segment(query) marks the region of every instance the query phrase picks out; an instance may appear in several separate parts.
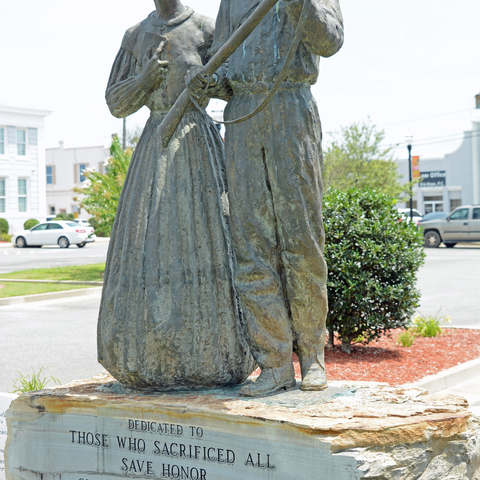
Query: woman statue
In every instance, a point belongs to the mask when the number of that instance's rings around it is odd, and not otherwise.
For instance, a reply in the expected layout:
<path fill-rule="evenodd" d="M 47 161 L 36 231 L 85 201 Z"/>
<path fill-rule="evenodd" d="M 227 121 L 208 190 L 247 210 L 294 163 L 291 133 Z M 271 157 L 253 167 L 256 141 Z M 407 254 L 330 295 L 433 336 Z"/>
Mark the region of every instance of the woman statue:
<path fill-rule="evenodd" d="M 226 197 L 223 142 L 212 122 L 192 104 L 167 148 L 163 148 L 157 130 L 165 115 L 185 87 L 184 78 L 189 68 L 207 63 L 207 53 L 212 41 L 214 21 L 197 14 L 177 0 L 155 0 L 156 9 L 144 20 L 127 31 L 113 66 L 106 93 L 106 99 L 111 112 L 116 117 L 126 117 L 146 105 L 152 112 L 133 155 L 118 207 L 109 247 L 98 326 L 98 361 L 120 382 L 134 388 L 180 389 L 235 385 L 243 382 L 255 367 L 244 337 L 232 281 L 232 261 L 227 219 L 222 210 L 222 198 Z"/>

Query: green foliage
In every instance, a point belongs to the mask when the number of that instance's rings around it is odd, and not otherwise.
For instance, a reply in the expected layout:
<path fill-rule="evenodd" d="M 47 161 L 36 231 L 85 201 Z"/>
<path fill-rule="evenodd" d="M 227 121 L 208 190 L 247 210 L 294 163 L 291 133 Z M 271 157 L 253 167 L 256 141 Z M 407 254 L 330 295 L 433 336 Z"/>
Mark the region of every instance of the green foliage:
<path fill-rule="evenodd" d="M 0 242 L 10 242 L 11 240 L 12 235 L 10 235 L 7 233 L 0 233 Z"/>
<path fill-rule="evenodd" d="M 410 347 L 412 346 L 414 341 L 417 337 L 418 336 L 414 329 L 408 329 L 403 332 L 397 337 L 397 343 L 402 345 L 404 347 Z"/>
<path fill-rule="evenodd" d="M 30 219 L 24 222 L 24 229 L 27 230 L 28 230 L 33 227 L 39 223 L 40 223 L 38 220 L 34 219 Z"/>
<path fill-rule="evenodd" d="M 364 191 L 353 189 L 343 192 L 331 188 L 325 196 L 323 213 L 326 233 L 325 256 L 329 270 L 328 279 L 329 313 L 327 320 L 330 339 L 335 331 L 342 342 L 342 350 L 349 353 L 352 341 L 362 336 L 362 343 L 368 343 L 391 329 L 404 327 L 413 314 L 419 298 L 419 292 L 415 287 L 417 271 L 424 261 L 423 238 L 421 231 L 412 223 L 398 221 L 398 212 L 394 206 L 396 201 L 391 197 L 368 189 Z"/>
<path fill-rule="evenodd" d="M 94 227 L 96 236 L 99 237 L 110 237 L 111 231 L 113 226 L 113 222 L 112 224 L 107 224 L 103 222 L 99 223 L 95 217 L 91 217 L 88 221 L 91 226 Z"/>
<path fill-rule="evenodd" d="M 441 325 L 444 322 L 450 322 L 450 318 L 444 316 L 438 317 L 430 315 L 417 315 L 414 319 L 414 328 L 416 332 L 419 336 L 426 337 L 435 337 L 442 334 L 443 332 Z"/>
<path fill-rule="evenodd" d="M 0 218 L 0 233 L 7 234 L 8 234 L 9 226 L 9 225 L 6 219 L 2 218 Z"/>
<path fill-rule="evenodd" d="M 41 390 L 49 383 L 53 381 L 60 386 L 60 381 L 56 378 L 52 376 L 41 378 L 41 375 L 45 367 L 42 366 L 37 373 L 32 370 L 32 375 L 25 376 L 17 371 L 20 376 L 20 378 L 15 381 L 14 386 L 15 390 L 11 393 L 22 393 Z"/>
<path fill-rule="evenodd" d="M 83 195 L 83 198 L 74 197 L 74 201 L 80 202 L 80 206 L 86 210 L 93 217 L 89 220 L 91 225 L 95 228 L 97 235 L 107 232 L 109 234 L 112 228 L 120 196 L 133 152 L 129 149 L 123 151 L 118 137 L 114 137 L 110 150 L 111 156 L 108 160 L 105 175 L 95 171 L 85 171 L 84 174 L 88 180 L 87 184 L 84 188 L 77 187 L 73 190 L 77 193 Z"/>
<path fill-rule="evenodd" d="M 332 135 L 333 139 L 325 151 L 324 170 L 322 175 L 325 186 L 345 191 L 351 188 L 363 189 L 370 188 L 394 197 L 398 199 L 411 188 L 410 184 L 402 185 L 399 181 L 401 177 L 397 170 L 397 164 L 393 158 L 390 148 L 380 148 L 385 136 L 384 130 L 379 130 L 368 120 L 355 123 L 341 128 L 341 132 Z"/>
<path fill-rule="evenodd" d="M 61 214 L 57 214 L 55 218 L 52 220 L 67 221 L 74 221 L 75 218 L 73 213 L 68 213 L 70 214 L 64 213 L 59 213 Z"/>

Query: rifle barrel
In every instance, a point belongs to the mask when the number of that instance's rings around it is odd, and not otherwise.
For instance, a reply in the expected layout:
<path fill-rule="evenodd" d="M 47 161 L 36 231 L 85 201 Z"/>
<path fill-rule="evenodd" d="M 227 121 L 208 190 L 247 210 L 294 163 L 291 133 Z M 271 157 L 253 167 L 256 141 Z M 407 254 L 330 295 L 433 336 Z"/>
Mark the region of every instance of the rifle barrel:
<path fill-rule="evenodd" d="M 279 0 L 263 0 L 255 10 L 222 47 L 217 52 L 202 69 L 202 74 L 212 76 L 241 45 Z M 185 88 L 165 117 L 159 127 L 159 134 L 162 139 L 162 144 L 166 149 L 180 122 L 185 114 L 191 103 L 189 90 Z"/>

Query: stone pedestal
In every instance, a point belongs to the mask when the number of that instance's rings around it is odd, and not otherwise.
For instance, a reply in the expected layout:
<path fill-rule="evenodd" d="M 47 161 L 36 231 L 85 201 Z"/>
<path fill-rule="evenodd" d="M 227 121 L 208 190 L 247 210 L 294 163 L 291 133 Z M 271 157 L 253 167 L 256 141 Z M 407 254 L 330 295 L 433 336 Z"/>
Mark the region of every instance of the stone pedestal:
<path fill-rule="evenodd" d="M 327 480 L 380 479 L 385 480 L 430 479 L 441 480 L 480 479 L 480 420 L 470 415 L 467 402 L 462 397 L 429 395 L 423 389 L 392 387 L 388 385 L 335 382 L 324 392 L 302 392 L 298 389 L 255 400 L 238 397 L 238 388 L 190 393 L 164 393 L 142 392 L 125 389 L 110 377 L 97 377 L 91 380 L 23 395 L 14 401 L 7 412 L 8 438 L 6 449 L 6 479 L 11 480 L 110 480 L 122 478 L 204 480 L 289 480 L 304 479 Z"/>

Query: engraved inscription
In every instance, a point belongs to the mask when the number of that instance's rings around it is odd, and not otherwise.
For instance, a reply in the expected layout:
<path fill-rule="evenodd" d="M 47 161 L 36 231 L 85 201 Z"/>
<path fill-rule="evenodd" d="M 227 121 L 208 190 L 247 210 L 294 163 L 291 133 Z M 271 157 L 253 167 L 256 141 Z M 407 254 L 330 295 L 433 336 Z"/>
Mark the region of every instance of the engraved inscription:
<path fill-rule="evenodd" d="M 271 453 L 257 452 L 244 452 L 240 456 L 234 447 L 208 445 L 208 432 L 201 427 L 193 425 L 185 425 L 133 419 L 127 419 L 125 435 L 113 435 L 97 431 L 79 430 L 69 430 L 69 442 L 76 445 L 101 449 L 113 449 L 124 452 L 125 456 L 119 455 L 118 475 L 138 478 L 151 477 L 169 478 L 183 480 L 208 480 L 208 464 L 222 464 L 228 466 L 238 465 L 246 469 L 246 476 L 249 469 L 276 470 Z M 89 480 L 82 477 L 77 480 Z"/>

